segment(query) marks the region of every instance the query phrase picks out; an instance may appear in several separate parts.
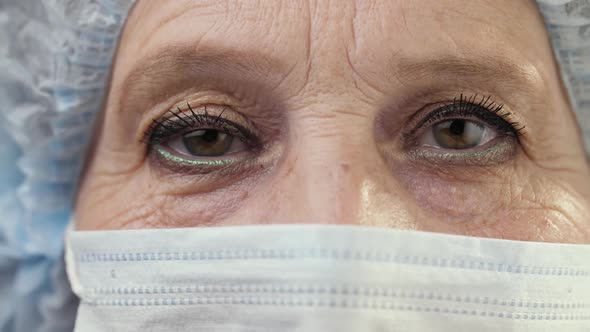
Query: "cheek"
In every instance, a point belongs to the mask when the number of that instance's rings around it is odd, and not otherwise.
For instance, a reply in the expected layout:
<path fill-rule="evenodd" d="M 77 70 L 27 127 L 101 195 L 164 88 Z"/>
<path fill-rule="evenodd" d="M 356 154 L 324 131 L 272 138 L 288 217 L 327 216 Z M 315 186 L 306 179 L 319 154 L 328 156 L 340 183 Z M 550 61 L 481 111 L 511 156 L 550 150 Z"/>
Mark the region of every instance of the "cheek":
<path fill-rule="evenodd" d="M 474 171 L 458 172 L 463 174 L 459 176 L 454 173 L 438 172 L 431 169 L 407 165 L 400 167 L 397 176 L 408 192 L 412 194 L 417 204 L 433 216 L 449 224 L 457 224 L 496 211 L 506 204 L 511 192 L 510 180 L 502 177 L 491 177 L 494 181 L 490 181 L 490 175 L 479 172 L 468 178 L 464 174 Z"/>
<path fill-rule="evenodd" d="M 162 208 L 166 205 L 166 200 L 154 193 L 154 183 L 142 183 L 132 174 L 123 173 L 106 175 L 107 173 L 90 172 L 87 175 L 79 193 L 75 210 L 76 228 L 81 230 L 140 228 L 148 227 L 165 218 L 166 209 Z"/>
<path fill-rule="evenodd" d="M 80 193 L 76 210 L 77 227 L 82 230 L 103 229 L 171 228 L 228 225 L 233 223 L 228 217 L 240 208 L 248 205 L 244 203 L 249 197 L 249 191 L 243 187 L 236 187 L 204 193 L 198 193 L 192 194 L 171 192 L 168 187 L 160 184 L 153 180 L 139 181 L 133 179 L 123 182 L 115 182 L 109 181 L 104 177 L 89 179 L 87 188 Z"/>
<path fill-rule="evenodd" d="M 413 196 L 421 211 L 426 212 L 434 222 L 429 224 L 425 230 L 466 235 L 528 241 L 586 243 L 590 241 L 590 226 L 586 220 L 590 212 L 587 200 L 555 181 L 548 180 L 549 174 L 517 176 L 515 170 L 506 168 L 501 171 L 485 172 L 478 168 L 478 175 L 474 176 L 467 171 L 459 175 L 442 174 L 408 168 L 402 171 L 405 175 L 400 178 L 407 191 Z"/>
<path fill-rule="evenodd" d="M 497 209 L 502 203 L 501 189 L 496 186 L 482 188 L 482 185 L 466 183 L 459 183 L 447 181 L 433 177 L 426 177 L 417 179 L 409 180 L 407 185 L 413 193 L 418 204 L 423 208 L 429 210 L 435 215 L 449 222 L 458 222 L 488 213 Z"/>

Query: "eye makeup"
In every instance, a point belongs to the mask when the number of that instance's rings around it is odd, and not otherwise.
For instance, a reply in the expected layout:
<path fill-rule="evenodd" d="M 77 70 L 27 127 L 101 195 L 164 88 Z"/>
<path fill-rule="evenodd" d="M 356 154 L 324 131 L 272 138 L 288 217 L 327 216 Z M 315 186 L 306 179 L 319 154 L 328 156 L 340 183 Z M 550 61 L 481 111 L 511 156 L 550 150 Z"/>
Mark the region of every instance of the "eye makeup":
<path fill-rule="evenodd" d="M 524 127 L 514 120 L 512 114 L 504 109 L 503 105 L 495 103 L 490 96 L 486 97 L 475 95 L 467 98 L 462 94 L 449 103 L 438 103 L 416 114 L 417 119 L 411 120 L 411 130 L 403 134 L 405 148 L 409 157 L 415 160 L 424 160 L 430 163 L 457 165 L 478 165 L 482 166 L 500 163 L 511 159 L 516 154 L 519 143 L 519 136 L 524 135 Z M 432 132 L 453 124 L 461 124 L 456 128 L 462 130 L 465 125 L 481 130 L 487 139 L 478 144 L 464 144 L 460 147 L 452 148 L 442 146 L 432 139 L 441 132 Z M 452 134 L 462 135 L 463 131 L 457 131 Z M 448 135 L 452 130 L 445 129 L 444 133 Z M 425 144 L 426 140 L 435 144 Z"/>
<path fill-rule="evenodd" d="M 183 166 L 214 167 L 221 167 L 230 165 L 235 161 L 230 158 L 218 159 L 214 158 L 198 159 L 191 159 L 182 157 L 171 152 L 167 149 L 159 145 L 154 147 L 154 149 L 163 158 L 169 162 Z"/>
<path fill-rule="evenodd" d="M 408 138 L 424 127 L 445 120 L 457 118 L 475 118 L 493 127 L 498 130 L 514 136 L 519 136 L 524 134 L 524 127 L 515 121 L 511 120 L 512 114 L 504 109 L 503 104 L 498 104 L 491 100 L 491 96 L 478 98 L 477 93 L 467 99 L 462 93 L 459 98 L 454 98 L 452 102 L 443 104 L 434 110 L 428 113 L 417 121 L 412 127 L 414 128 L 403 136 Z"/>
<path fill-rule="evenodd" d="M 513 158 L 517 151 L 518 144 L 517 140 L 513 137 L 506 136 L 506 137 L 498 139 L 491 143 L 486 144 L 483 148 L 477 149 L 470 149 L 466 151 L 456 152 L 452 150 L 429 148 L 416 148 L 409 150 L 408 155 L 412 160 L 425 161 L 432 164 L 441 165 L 474 166 L 486 166 L 493 165 L 505 162 Z"/>
<path fill-rule="evenodd" d="M 424 160 L 440 164 L 479 165 L 483 166 L 500 163 L 511 159 L 515 154 L 519 145 L 518 137 L 524 133 L 524 129 L 502 105 L 493 101 L 490 96 L 486 97 L 475 95 L 468 97 L 461 94 L 451 102 L 430 104 L 415 114 L 408 122 L 406 126 L 412 128 L 401 135 L 406 155 L 415 160 Z M 159 118 L 154 119 L 145 134 L 143 140 L 154 154 L 169 168 L 191 169 L 189 173 L 204 173 L 250 161 L 260 154 L 263 144 L 256 128 L 246 118 L 227 105 L 211 104 L 203 104 L 195 107 L 188 102 L 176 106 Z M 195 145 L 190 151 L 206 151 L 207 144 L 215 144 L 214 137 L 231 137 L 232 142 L 239 142 L 240 148 L 224 150 L 215 155 L 195 154 L 178 148 L 190 138 Z M 423 135 L 430 134 L 436 128 L 440 128 L 438 139 L 442 133 L 462 144 L 443 147 L 434 144 L 424 144 Z M 484 130 L 485 140 L 470 140 L 475 144 L 468 144 L 458 139 L 465 135 L 473 134 L 467 130 Z M 455 120 L 457 125 L 446 128 L 442 125 Z"/>
<path fill-rule="evenodd" d="M 145 134 L 143 140 L 161 164 L 170 169 L 190 173 L 208 173 L 222 168 L 226 168 L 250 159 L 262 148 L 262 144 L 256 133 L 256 129 L 242 116 L 227 105 L 208 104 L 194 107 L 188 101 L 183 107 L 178 106 L 170 110 L 163 117 L 154 119 Z M 238 144 L 240 149 L 214 156 L 190 154 L 191 149 L 178 149 L 182 144 L 186 145 L 186 140 L 204 131 L 213 133 L 212 137 L 230 137 L 233 142 Z"/>
<path fill-rule="evenodd" d="M 219 105 L 205 105 L 194 108 L 187 102 L 184 110 L 177 106 L 173 109 L 170 109 L 166 115 L 159 119 L 153 119 L 152 123 L 144 135 L 143 141 L 150 145 L 157 145 L 175 136 L 181 135 L 189 131 L 197 129 L 216 129 L 226 134 L 231 135 L 254 147 L 261 145 L 254 131 L 243 117 L 236 116 L 235 112 L 229 106 Z M 241 120 L 244 124 L 236 123 L 240 120 L 236 118 L 242 118 Z"/>

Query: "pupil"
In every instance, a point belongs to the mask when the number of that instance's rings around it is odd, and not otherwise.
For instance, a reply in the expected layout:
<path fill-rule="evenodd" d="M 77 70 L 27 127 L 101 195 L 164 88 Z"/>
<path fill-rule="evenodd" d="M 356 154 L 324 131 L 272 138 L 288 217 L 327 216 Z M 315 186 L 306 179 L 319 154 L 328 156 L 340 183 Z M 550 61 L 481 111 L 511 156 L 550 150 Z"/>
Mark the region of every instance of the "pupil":
<path fill-rule="evenodd" d="M 215 130 L 205 130 L 204 134 L 201 137 L 202 140 L 208 143 L 212 143 L 217 141 L 218 139 L 218 134 L 219 132 Z"/>
<path fill-rule="evenodd" d="M 453 120 L 450 125 L 449 127 L 450 133 L 456 136 L 460 136 L 463 135 L 465 128 L 465 121 L 463 120 Z"/>

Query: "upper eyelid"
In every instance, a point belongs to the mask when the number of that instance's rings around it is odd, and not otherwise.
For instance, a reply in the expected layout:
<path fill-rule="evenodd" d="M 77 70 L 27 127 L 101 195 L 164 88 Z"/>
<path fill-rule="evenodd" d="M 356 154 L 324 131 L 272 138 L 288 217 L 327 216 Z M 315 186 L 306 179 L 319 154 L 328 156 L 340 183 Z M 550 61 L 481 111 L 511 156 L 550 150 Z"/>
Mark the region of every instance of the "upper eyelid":
<path fill-rule="evenodd" d="M 156 95 L 166 91 L 168 100 L 184 98 L 192 94 L 211 91 L 233 98 L 237 96 L 233 91 L 238 90 L 245 96 L 246 104 L 253 100 L 257 107 L 246 107 L 243 113 L 265 133 L 264 138 L 284 133 L 289 128 L 285 124 L 288 107 L 285 100 L 287 96 L 276 90 L 275 79 L 284 79 L 283 74 L 293 68 L 279 59 L 270 57 L 258 51 L 244 50 L 230 46 L 220 48 L 213 45 L 200 45 L 198 50 L 189 45 L 168 45 L 137 62 L 131 74 L 125 77 L 117 112 L 134 111 L 135 120 L 127 120 L 131 129 L 132 124 L 139 123 L 133 130 L 135 141 L 142 141 L 150 114 L 156 105 L 166 103 Z M 385 65 L 384 71 L 412 86 L 407 95 L 416 94 L 405 99 L 400 108 L 408 110 L 403 114 L 395 115 L 395 120 L 407 120 L 412 109 L 405 104 L 412 103 L 423 95 L 444 94 L 461 91 L 472 91 L 471 88 L 501 96 L 503 103 L 511 105 L 522 116 L 529 114 L 530 100 L 539 100 L 544 89 L 538 85 L 540 73 L 534 67 L 516 58 L 490 57 L 483 56 L 470 58 L 463 58 L 444 54 L 437 60 L 417 57 L 401 57 L 399 63 L 393 60 Z M 249 65 L 246 60 L 261 58 L 260 63 Z M 182 64 L 190 64 L 190 70 L 182 70 Z M 386 104 L 396 105 L 396 100 Z M 257 56 L 239 57 L 244 54 Z M 236 102 L 244 102 L 238 96 Z M 261 68 L 268 72 L 260 74 Z M 168 70 L 165 76 L 163 70 Z M 171 84 L 169 78 L 174 80 Z"/>
<path fill-rule="evenodd" d="M 227 119 L 222 115 L 231 113 L 225 111 L 230 107 L 226 105 L 214 105 L 222 109 L 211 115 L 207 110 L 207 106 L 212 107 L 213 105 L 205 105 L 198 107 L 192 107 L 188 101 L 185 110 L 182 110 L 178 104 L 175 112 L 174 108 L 168 110 L 167 114 L 158 119 L 153 119 L 151 124 L 145 132 L 142 139 L 143 142 L 149 144 L 156 144 L 173 136 L 182 134 L 181 131 L 191 129 L 197 129 L 201 126 L 206 126 L 213 129 L 224 130 L 231 128 L 236 130 L 233 132 L 228 132 L 233 135 L 240 136 L 239 138 L 245 140 L 249 140 L 252 145 L 259 145 L 259 141 L 255 133 L 255 128 L 250 128 L 246 124 L 248 120 L 240 114 L 235 116 L 233 120 Z M 238 117 L 244 119 L 243 124 L 236 123 Z M 158 134 L 158 130 L 162 130 L 161 137 L 156 138 L 153 136 Z M 169 125 L 172 128 L 164 128 Z M 231 111 L 232 114 L 237 112 Z"/>
<path fill-rule="evenodd" d="M 472 117 L 480 120 L 486 123 L 488 123 L 479 117 L 480 113 L 471 113 L 467 110 L 452 109 L 455 107 L 460 107 L 458 106 L 449 105 L 445 105 L 428 114 L 427 116 L 420 120 L 413 130 L 417 130 L 422 127 L 426 125 L 431 125 L 435 124 L 439 122 L 450 120 L 450 119 Z M 502 116 L 485 109 L 483 112 L 490 112 L 490 117 L 497 117 L 505 120 Z M 474 105 L 472 106 L 467 106 L 479 110 L 483 108 L 480 106 Z M 456 114 L 460 112 L 464 112 L 466 114 Z"/>
<path fill-rule="evenodd" d="M 403 134 L 405 138 L 411 137 L 425 125 L 429 125 L 438 120 L 443 121 L 447 119 L 432 119 L 436 116 L 452 107 L 465 107 L 473 109 L 484 109 L 489 118 L 495 120 L 502 121 L 508 125 L 518 135 L 524 134 L 524 126 L 515 118 L 513 113 L 505 109 L 504 104 L 496 103 L 491 96 L 482 97 L 477 94 L 467 97 L 462 94 L 458 97 L 449 102 L 442 102 L 432 103 L 425 106 L 415 114 L 417 115 L 426 111 L 431 110 L 425 115 L 419 116 L 418 120 L 414 120 L 410 130 Z M 481 119 L 481 114 L 469 114 L 489 125 L 490 123 L 485 119 Z M 468 110 L 455 110 L 458 111 L 464 111 L 469 113 Z M 453 110 L 449 110 L 451 113 Z M 451 119 L 452 117 L 447 118 Z"/>

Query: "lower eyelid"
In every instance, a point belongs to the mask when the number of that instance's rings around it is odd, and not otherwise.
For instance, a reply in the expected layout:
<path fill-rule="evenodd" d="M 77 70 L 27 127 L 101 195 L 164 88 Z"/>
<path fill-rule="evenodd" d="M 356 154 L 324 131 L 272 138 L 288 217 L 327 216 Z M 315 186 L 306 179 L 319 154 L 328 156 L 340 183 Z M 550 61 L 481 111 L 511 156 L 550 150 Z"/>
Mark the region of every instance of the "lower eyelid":
<path fill-rule="evenodd" d="M 160 166 L 181 173 L 187 170 L 191 173 L 209 173 L 218 169 L 230 166 L 239 162 L 236 157 L 214 158 L 202 158 L 196 159 L 186 158 L 175 154 L 162 145 L 156 145 L 152 148 L 153 156 L 157 161 Z"/>
<path fill-rule="evenodd" d="M 492 139 L 482 146 L 476 148 L 461 150 L 453 150 L 431 147 L 418 147 L 416 146 L 407 148 L 407 154 L 411 160 L 420 161 L 424 161 L 428 163 L 441 164 L 450 164 L 466 166 L 484 166 L 502 163 L 514 158 L 518 150 L 518 143 L 516 137 L 508 136 L 503 136 Z"/>
<path fill-rule="evenodd" d="M 155 145 L 150 148 L 150 152 L 148 158 L 149 167 L 153 168 L 155 176 L 167 178 L 167 181 L 181 181 L 176 183 L 180 186 L 191 186 L 194 181 L 216 187 L 233 183 L 262 172 L 270 168 L 276 161 L 282 149 L 280 145 L 274 145 L 266 150 L 233 154 L 223 158 L 194 160 L 183 158 L 175 155 L 160 145 Z"/>

